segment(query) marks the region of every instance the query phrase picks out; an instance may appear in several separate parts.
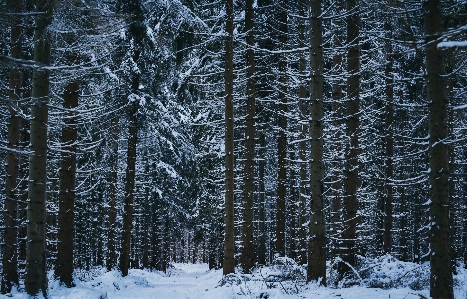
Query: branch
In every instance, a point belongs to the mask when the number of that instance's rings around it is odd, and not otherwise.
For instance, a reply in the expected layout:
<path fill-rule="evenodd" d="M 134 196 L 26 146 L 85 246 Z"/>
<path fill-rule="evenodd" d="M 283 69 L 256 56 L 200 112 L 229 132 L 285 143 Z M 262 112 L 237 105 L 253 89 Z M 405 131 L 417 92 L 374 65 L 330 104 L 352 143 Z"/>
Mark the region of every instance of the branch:
<path fill-rule="evenodd" d="M 467 49 L 467 41 L 446 41 L 438 43 L 437 48 L 447 49 L 448 48 L 454 48 L 455 50 L 462 49 Z"/>

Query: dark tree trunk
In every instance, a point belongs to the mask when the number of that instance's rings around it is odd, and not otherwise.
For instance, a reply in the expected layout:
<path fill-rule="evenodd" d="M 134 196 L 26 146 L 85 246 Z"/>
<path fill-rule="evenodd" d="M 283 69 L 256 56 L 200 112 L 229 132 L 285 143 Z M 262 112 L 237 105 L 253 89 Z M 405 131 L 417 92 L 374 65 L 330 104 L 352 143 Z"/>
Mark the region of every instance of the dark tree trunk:
<path fill-rule="evenodd" d="M 286 207 L 287 185 L 287 114 L 288 110 L 287 105 L 287 62 L 286 53 L 281 53 L 279 59 L 279 102 L 279 125 L 278 148 L 278 170 L 277 193 L 276 222 L 276 237 L 275 252 L 279 254 L 279 256 L 285 256 L 285 242 L 286 220 Z M 280 45 L 283 50 L 286 50 L 287 36 L 287 12 L 284 6 L 279 16 Z"/>
<path fill-rule="evenodd" d="M 301 52 L 299 61 L 300 81 L 299 93 L 300 124 L 300 137 L 299 150 L 300 172 L 300 187 L 299 208 L 300 212 L 299 217 L 299 253 L 300 259 L 299 263 L 303 265 L 307 263 L 307 229 L 306 224 L 308 220 L 308 205 L 309 197 L 307 193 L 307 183 L 308 185 L 307 171 L 309 159 L 307 153 L 307 141 L 309 133 L 308 118 L 308 111 L 307 106 L 308 102 L 307 98 L 307 87 L 308 75 L 306 72 L 306 65 L 307 63 L 304 52 Z M 305 27 L 304 21 L 299 23 L 299 33 L 300 47 L 304 48 L 306 46 Z M 304 2 L 300 2 L 300 16 L 304 19 L 305 15 L 305 8 L 307 6 Z"/>
<path fill-rule="evenodd" d="M 290 198 L 287 209 L 288 213 L 288 224 L 289 244 L 287 252 L 287 256 L 292 259 L 296 260 L 297 256 L 297 220 L 297 206 L 298 202 L 296 199 L 298 198 L 298 194 L 295 182 L 296 182 L 296 172 L 295 163 L 290 163 L 288 183 L 289 187 L 289 198 Z M 294 147 L 290 149 L 289 157 L 290 161 L 296 161 L 295 151 Z"/>
<path fill-rule="evenodd" d="M 143 232 L 141 248 L 142 252 L 142 269 L 149 269 L 149 258 L 150 238 L 151 216 L 151 191 L 150 186 L 148 183 L 145 188 L 145 199 L 143 203 L 142 202 L 143 208 L 142 212 L 143 216 Z M 145 174 L 149 176 L 150 172 L 149 162 L 147 162 L 145 169 Z"/>
<path fill-rule="evenodd" d="M 342 145 L 342 120 L 343 115 L 342 102 L 343 95 L 341 81 L 340 83 L 337 78 L 332 87 L 333 107 L 335 121 L 333 123 L 335 132 L 333 136 L 333 143 L 332 148 L 335 154 L 335 158 L 332 164 L 331 205 L 330 225 L 331 247 L 331 259 L 333 260 L 340 255 L 340 246 L 342 225 L 341 220 L 342 185 L 342 162 L 340 156 L 343 150 Z M 342 72 L 342 54 L 337 54 L 333 56 L 333 67 L 337 72 Z M 334 47 L 340 47 L 341 43 L 338 37 L 334 37 Z"/>
<path fill-rule="evenodd" d="M 254 265 L 255 256 L 254 255 L 253 230 L 253 212 L 254 188 L 254 168 L 255 146 L 255 68 L 254 47 L 253 14 L 253 0 L 246 0 L 245 15 L 245 24 L 247 48 L 247 107 L 245 141 L 245 148 L 246 152 L 245 156 L 244 175 L 243 206 L 243 214 L 242 237 L 243 245 L 241 253 L 241 264 L 244 273 L 250 273 Z"/>
<path fill-rule="evenodd" d="M 400 206 L 400 229 L 399 248 L 400 260 L 405 262 L 409 262 L 409 254 L 407 242 L 408 238 L 408 233 L 409 231 L 407 227 L 407 218 L 408 214 L 407 210 L 407 206 L 406 187 L 401 185 L 399 189 L 400 191 L 400 200 L 399 198 Z M 400 168 L 401 176 L 400 178 L 403 179 L 405 167 L 401 166 Z M 400 147 L 404 148 L 403 145 Z"/>
<path fill-rule="evenodd" d="M 467 208 L 463 208 L 463 227 L 464 231 L 463 240 L 463 246 L 464 250 L 463 255 L 464 268 L 467 269 Z M 463 183 L 463 188 L 462 192 L 463 196 L 463 201 L 464 207 L 467 207 L 467 164 L 465 164 L 463 168 L 463 173 L 464 173 L 462 177 Z M 463 151 L 464 161 L 467 161 L 467 150 L 465 147 Z"/>
<path fill-rule="evenodd" d="M 310 8 L 311 12 L 310 25 L 310 45 L 311 81 L 310 83 L 311 97 L 310 146 L 311 152 L 310 185 L 312 200 L 310 212 L 309 232 L 310 236 L 309 242 L 308 253 L 307 281 L 316 280 L 321 279 L 321 284 L 326 285 L 326 247 L 324 209 L 324 186 L 323 141 L 323 63 L 322 30 L 321 0 L 310 0 Z"/>
<path fill-rule="evenodd" d="M 383 249 L 384 253 L 390 253 L 392 250 L 392 238 L 393 216 L 393 185 L 392 181 L 393 177 L 393 157 L 394 153 L 393 128 L 394 108 L 393 107 L 394 99 L 392 70 L 394 65 L 392 50 L 392 45 L 390 40 L 392 36 L 392 25 L 387 21 L 384 26 L 388 40 L 386 43 L 386 55 L 385 78 L 385 92 L 386 96 L 385 113 L 385 186 L 384 209 L 383 213 L 384 217 Z"/>
<path fill-rule="evenodd" d="M 61 138 L 62 148 L 60 170 L 60 187 L 59 200 L 58 223 L 57 257 L 56 261 L 55 276 L 62 283 L 68 287 L 73 287 L 73 250 L 74 228 L 74 211 L 75 191 L 77 130 L 76 117 L 74 109 L 78 107 L 78 98 L 79 84 L 76 80 L 66 85 L 64 93 L 64 108 L 68 110 L 65 115 L 64 124 Z M 77 64 L 77 56 L 69 53 L 68 62 L 70 65 Z"/>
<path fill-rule="evenodd" d="M 265 176 L 265 159 L 261 158 L 258 163 L 258 164 L 259 194 L 258 198 L 259 204 L 259 224 L 258 247 L 258 256 L 257 258 L 260 265 L 266 265 L 266 244 L 265 215 L 266 211 L 265 210 L 265 182 L 264 184 Z M 260 129 L 259 135 L 260 149 L 263 154 L 265 151 L 265 147 L 266 143 L 264 131 Z M 264 155 L 260 156 L 264 157 Z"/>
<path fill-rule="evenodd" d="M 436 40 L 440 37 L 442 28 L 442 8 L 439 0 L 428 0 L 423 3 L 423 7 L 426 44 L 426 53 L 427 91 L 429 107 L 429 181 L 431 186 L 430 193 L 431 202 L 430 206 L 430 264 L 431 268 L 430 285 L 430 296 L 434 299 L 449 299 L 454 298 L 453 291 L 453 279 L 450 265 L 449 214 L 449 198 L 448 194 L 449 188 L 448 182 L 449 176 L 448 153 L 448 146 L 445 142 L 448 135 L 446 81 L 444 77 L 445 73 L 445 63 L 443 51 L 436 47 Z"/>
<path fill-rule="evenodd" d="M 233 95 L 233 37 L 234 25 L 233 21 L 234 15 L 234 11 L 233 0 L 226 0 L 226 15 L 227 13 L 226 28 L 227 36 L 225 42 L 225 130 L 225 230 L 224 245 L 223 268 L 223 274 L 226 275 L 235 272 L 234 249 L 234 118 Z"/>
<path fill-rule="evenodd" d="M 119 268 L 123 276 L 127 276 L 130 265 L 131 238 L 133 214 L 134 191 L 135 181 L 135 173 L 136 155 L 138 128 L 137 122 L 138 120 L 138 107 L 139 103 L 135 101 L 130 102 L 129 125 L 127 159 L 126 178 L 123 220 L 122 235 Z M 136 75 L 133 79 L 132 90 L 134 92 L 138 91 L 139 81 Z"/>
<path fill-rule="evenodd" d="M 26 219 L 27 215 L 28 186 L 28 180 L 29 164 L 28 157 L 24 154 L 20 156 L 19 171 L 19 175 L 22 179 L 19 183 L 18 208 L 18 219 Z M 18 260 L 20 263 L 20 270 L 25 270 L 24 267 L 26 259 L 27 233 L 27 223 L 21 223 L 18 228 Z M 22 118 L 21 122 L 20 143 L 23 148 L 30 143 L 30 138 L 29 129 L 30 127 L 29 122 L 26 118 Z"/>
<path fill-rule="evenodd" d="M 347 136 L 349 140 L 345 155 L 346 162 L 344 178 L 343 222 L 342 235 L 342 243 L 341 252 L 344 263 L 339 263 L 339 272 L 342 276 L 347 273 L 351 273 L 351 268 L 346 265 L 355 266 L 355 251 L 356 229 L 358 221 L 358 202 L 357 197 L 359 160 L 358 162 L 359 146 L 359 139 L 360 87 L 360 61 L 359 38 L 359 24 L 358 5 L 358 1 L 354 0 L 347 0 L 347 45 L 348 49 L 347 56 L 347 68 L 348 72 L 347 85 L 347 94 L 348 98 L 347 107 Z"/>
<path fill-rule="evenodd" d="M 106 266 L 108 271 L 110 271 L 115 267 L 116 259 L 116 250 L 115 246 L 116 230 L 116 203 L 117 199 L 118 167 L 118 149 L 119 127 L 119 118 L 115 116 L 112 120 L 110 147 L 112 151 L 111 162 L 112 163 L 111 167 L 109 190 L 109 199 L 108 201 L 109 211 L 107 227 L 108 231 L 107 238 L 108 240 L 107 249 Z"/>
<path fill-rule="evenodd" d="M 2 262 L 3 268 L 3 274 L 1 286 L 1 293 L 10 293 L 13 286 L 18 286 L 19 282 L 18 277 L 18 259 L 17 250 L 18 244 L 17 229 L 18 225 L 17 221 L 18 217 L 18 200 L 19 192 L 15 191 L 18 189 L 19 161 L 17 152 L 20 140 L 21 120 L 17 110 L 20 109 L 19 101 L 21 100 L 22 75 L 20 70 L 11 68 L 9 76 L 9 99 L 11 102 L 9 104 L 8 135 L 7 134 L 9 151 L 7 154 L 7 164 L 5 185 L 4 218 L 4 241 Z M 21 59 L 22 43 L 22 38 L 21 19 L 12 17 L 11 29 L 10 52 L 10 56 L 17 59 Z M 14 13 L 21 13 L 23 6 L 21 0 L 16 0 L 11 2 L 11 11 Z"/>
<path fill-rule="evenodd" d="M 30 296 L 35 296 L 41 293 L 46 297 L 47 287 L 46 264 L 46 191 L 47 177 L 46 173 L 47 153 L 47 135 L 48 113 L 49 85 L 49 71 L 43 68 L 34 70 L 32 81 L 32 98 L 30 132 L 30 142 L 29 177 L 28 194 L 29 198 L 27 216 L 27 239 L 28 237 L 27 248 L 25 286 L 26 291 Z M 34 45 L 34 61 L 41 65 L 50 66 L 50 45 L 47 30 L 47 28 L 51 21 L 53 12 L 52 1 L 44 0 L 36 0 L 36 7 L 37 15 L 35 20 Z"/>

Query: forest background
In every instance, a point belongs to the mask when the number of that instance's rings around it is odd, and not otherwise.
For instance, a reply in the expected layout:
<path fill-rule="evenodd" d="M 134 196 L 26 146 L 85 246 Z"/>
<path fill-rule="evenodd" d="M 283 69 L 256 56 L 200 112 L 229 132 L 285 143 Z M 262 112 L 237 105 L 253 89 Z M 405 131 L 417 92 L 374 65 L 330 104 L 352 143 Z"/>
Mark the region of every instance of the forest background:
<path fill-rule="evenodd" d="M 171 262 L 208 262 L 210 268 L 223 268 L 225 276 L 237 271 L 248 273 L 260 265 L 268 265 L 286 256 L 301 264 L 308 264 L 307 281 L 318 280 L 327 285 L 352 285 L 356 270 L 363 259 L 389 254 L 402 261 L 420 263 L 430 260 L 432 298 L 453 298 L 452 270 L 467 263 L 467 154 L 465 143 L 466 2 L 462 0 L 388 1 L 185 0 L 116 1 L 54 0 L 4 0 L 0 2 L 1 159 L 5 162 L 2 171 L 2 293 L 9 293 L 14 285 L 32 295 L 47 292 L 47 270 L 53 270 L 58 281 L 72 288 L 74 269 L 91 269 L 98 266 L 120 270 L 124 277 L 132 267 L 165 271 Z M 331 276 L 326 278 L 326 261 L 330 261 Z"/>

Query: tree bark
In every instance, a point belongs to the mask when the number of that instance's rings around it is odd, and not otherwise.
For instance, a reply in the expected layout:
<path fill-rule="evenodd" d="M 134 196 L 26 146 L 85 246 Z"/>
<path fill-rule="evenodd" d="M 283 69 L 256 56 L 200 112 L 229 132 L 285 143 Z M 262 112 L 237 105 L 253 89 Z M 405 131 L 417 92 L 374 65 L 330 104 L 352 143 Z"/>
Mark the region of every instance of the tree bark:
<path fill-rule="evenodd" d="M 47 287 L 46 264 L 46 189 L 47 177 L 46 173 L 47 153 L 47 134 L 48 114 L 49 86 L 49 71 L 43 68 L 33 70 L 32 87 L 32 96 L 30 134 L 30 141 L 29 176 L 28 193 L 29 199 L 27 215 L 27 248 L 25 286 L 26 292 L 32 296 L 36 296 L 41 292 L 46 298 Z M 47 0 L 36 0 L 36 10 L 39 14 L 35 18 L 34 47 L 34 61 L 39 64 L 46 66 L 50 65 L 50 46 L 47 28 L 50 24 L 52 20 L 53 10 L 53 1 Z"/>
<path fill-rule="evenodd" d="M 394 109 L 393 105 L 394 101 L 393 82 L 392 70 L 394 65 L 392 50 L 392 45 L 390 40 L 392 36 L 392 26 L 390 22 L 385 22 L 384 27 L 388 40 L 386 43 L 386 55 L 385 78 L 385 93 L 386 97 L 385 112 L 385 186 L 384 209 L 383 213 L 384 217 L 383 248 L 383 253 L 390 253 L 392 250 L 392 238 L 393 216 L 393 185 L 392 181 L 393 175 L 393 159 L 394 151 L 393 128 Z"/>
<path fill-rule="evenodd" d="M 138 118 L 137 116 L 139 103 L 135 100 L 130 103 L 129 120 L 129 126 L 128 141 L 127 156 L 126 179 L 125 190 L 124 207 L 123 220 L 122 235 L 119 268 L 123 276 L 127 276 L 130 267 L 131 235 L 132 229 L 134 193 L 135 179 L 135 172 L 137 141 L 138 129 L 137 122 Z M 135 92 L 138 90 L 139 82 L 138 76 L 134 75 L 132 86 L 132 91 Z"/>
<path fill-rule="evenodd" d="M 339 263 L 339 273 L 342 275 L 352 272 L 349 266 L 355 266 L 355 251 L 356 229 L 358 221 L 358 202 L 357 198 L 358 178 L 359 130 L 360 98 L 360 61 L 359 38 L 359 28 L 358 1 L 354 0 L 347 0 L 347 44 L 348 48 L 347 57 L 347 68 L 348 72 L 347 85 L 347 126 L 346 133 L 349 140 L 345 154 L 346 162 L 344 178 L 343 222 L 342 241 L 341 253 L 344 263 Z"/>
<path fill-rule="evenodd" d="M 299 217 L 299 250 L 300 264 L 307 264 L 307 229 L 306 224 L 308 220 L 308 206 L 309 196 L 307 193 L 307 186 L 308 182 L 307 173 L 308 164 L 309 160 L 307 154 L 307 142 L 309 131 L 308 111 L 307 106 L 308 102 L 307 97 L 307 89 L 308 75 L 306 72 L 306 65 L 307 63 L 304 52 L 301 52 L 299 61 L 300 81 L 299 93 L 300 127 L 299 159 L 300 163 L 300 185 L 299 208 L 300 212 Z M 304 21 L 299 23 L 299 33 L 300 47 L 304 48 L 306 46 L 305 27 Z M 305 15 L 305 6 L 308 5 L 301 1 L 300 4 L 300 16 L 304 19 Z"/>
<path fill-rule="evenodd" d="M 296 172 L 295 163 L 290 163 L 289 173 L 288 177 L 289 193 L 289 197 L 290 199 L 287 206 L 288 217 L 288 221 L 286 222 L 288 226 L 287 230 L 289 235 L 289 239 L 287 252 L 287 256 L 294 260 L 298 259 L 297 258 L 297 226 L 298 222 L 297 220 L 298 204 L 300 203 L 295 200 L 298 198 L 297 186 L 295 185 L 297 174 L 296 176 Z M 296 161 L 295 150 L 292 146 L 289 153 L 289 161 Z"/>
<path fill-rule="evenodd" d="M 18 244 L 17 229 L 18 225 L 17 221 L 18 217 L 18 198 L 19 194 L 18 190 L 19 162 L 17 150 L 19 145 L 21 125 L 21 118 L 16 111 L 20 108 L 19 102 L 21 98 L 22 75 L 20 69 L 10 69 L 9 80 L 9 97 L 10 101 L 8 109 L 10 114 L 7 127 L 8 133 L 8 147 L 10 151 L 7 154 L 7 164 L 5 185 L 4 218 L 4 225 L 5 229 L 3 237 L 4 242 L 2 262 L 3 268 L 3 274 L 1 286 L 1 294 L 10 293 L 13 286 L 19 286 L 18 273 L 18 259 L 17 250 Z M 21 19 L 17 17 L 12 17 L 10 44 L 10 56 L 17 59 L 21 59 L 22 41 Z M 20 13 L 23 7 L 22 0 L 16 0 L 11 2 L 11 11 L 14 13 Z"/>
<path fill-rule="evenodd" d="M 112 166 L 110 175 L 109 194 L 109 199 L 108 203 L 109 209 L 108 223 L 107 226 L 108 232 L 107 237 L 108 241 L 107 248 L 107 253 L 106 266 L 108 271 L 110 271 L 115 267 L 116 259 L 116 250 L 115 246 L 116 230 L 116 214 L 117 216 L 116 207 L 117 198 L 118 170 L 118 149 L 119 127 L 119 117 L 114 117 L 112 120 L 112 132 L 111 137 L 110 146 L 112 153 L 111 160 Z"/>
<path fill-rule="evenodd" d="M 142 212 L 143 216 L 143 228 L 142 245 L 141 243 L 142 249 L 142 269 L 149 269 L 149 259 L 150 237 L 151 215 L 151 211 L 150 209 L 152 201 L 151 196 L 151 190 L 149 182 L 145 187 L 145 199 L 143 203 L 142 202 L 143 208 Z M 150 168 L 150 162 L 148 161 L 145 168 L 145 174 L 149 176 L 151 175 Z"/>
<path fill-rule="evenodd" d="M 413 259 L 409 259 L 409 248 L 407 242 L 409 238 L 410 227 L 407 223 L 407 216 L 410 214 L 407 210 L 408 202 L 406 192 L 407 187 L 403 185 L 399 187 L 400 199 L 399 198 L 400 206 L 400 229 L 399 248 L 400 260 L 406 262 L 413 261 Z M 402 164 L 399 168 L 400 176 L 399 174 L 399 179 L 403 180 L 406 172 L 406 166 Z M 404 148 L 404 143 L 406 142 L 401 142 L 401 148 Z M 402 127 L 401 123 L 398 124 Z M 415 225 L 411 226 L 415 227 Z"/>
<path fill-rule="evenodd" d="M 244 273 L 251 273 L 251 269 L 253 268 L 255 259 L 253 237 L 253 212 L 254 188 L 254 168 L 255 146 L 255 68 L 254 49 L 253 14 L 253 4 L 254 0 L 246 0 L 245 15 L 245 29 L 247 33 L 246 37 L 247 47 L 246 53 L 247 59 L 247 107 L 245 141 L 245 146 L 246 152 L 245 156 L 244 175 L 243 206 L 243 214 L 242 237 L 243 245 L 241 253 L 241 264 Z"/>
<path fill-rule="evenodd" d="M 464 252 L 463 250 L 463 258 L 464 268 L 467 269 L 467 209 L 464 207 L 463 212 L 463 219 L 462 223 L 463 227 L 463 237 L 462 239 Z M 464 206 L 465 207 L 467 207 L 467 164 L 464 164 L 462 178 L 463 186 L 462 190 L 463 200 L 462 202 Z M 463 153 L 463 157 L 466 162 L 467 160 L 467 150 L 464 146 Z"/>
<path fill-rule="evenodd" d="M 340 255 L 340 246 L 342 227 L 341 217 L 342 195 L 342 161 L 340 157 L 343 151 L 342 144 L 342 120 L 343 115 L 342 102 L 343 94 L 340 79 L 334 79 L 337 81 L 332 84 L 332 90 L 334 118 L 333 124 L 335 132 L 333 136 L 334 141 L 332 147 L 335 157 L 332 163 L 332 180 L 331 189 L 332 191 L 330 223 L 331 249 L 331 259 L 333 260 Z M 333 68 L 338 72 L 342 71 L 342 54 L 337 54 L 333 56 Z M 334 37 L 334 47 L 342 47 L 341 43 L 338 37 Z"/>
<path fill-rule="evenodd" d="M 60 187 L 59 200 L 58 223 L 57 257 L 56 262 L 55 275 L 65 286 L 70 287 L 74 286 L 72 276 L 74 267 L 73 262 L 74 216 L 75 187 L 76 165 L 76 149 L 77 135 L 76 112 L 72 110 L 78 107 L 78 100 L 79 82 L 76 80 L 66 85 L 64 95 L 64 108 L 67 109 L 65 116 L 61 139 L 62 145 L 60 172 Z M 68 63 L 72 65 L 77 63 L 77 56 L 73 54 L 69 54 Z"/>
<path fill-rule="evenodd" d="M 427 90 L 429 110 L 429 181 L 431 186 L 430 193 L 431 202 L 429 206 L 430 226 L 430 264 L 431 268 L 430 283 L 430 296 L 434 299 L 449 299 L 454 298 L 453 291 L 453 279 L 450 265 L 451 261 L 450 253 L 449 204 L 449 188 L 448 181 L 449 177 L 448 146 L 445 142 L 448 136 L 447 111 L 448 102 L 446 93 L 445 62 L 443 51 L 436 47 L 436 40 L 440 37 L 442 28 L 442 8 L 439 0 L 427 0 L 423 4 L 426 50 L 426 56 Z"/>
<path fill-rule="evenodd" d="M 258 247 L 258 255 L 257 259 L 259 265 L 266 265 L 266 236 L 265 223 L 266 219 L 265 217 L 266 211 L 265 182 L 264 184 L 265 176 L 265 165 L 266 163 L 265 158 L 261 158 L 258 162 L 258 164 L 259 194 L 258 199 L 259 203 L 259 224 Z M 260 148 L 261 154 L 265 152 L 266 141 L 264 131 L 264 125 L 262 129 L 259 130 L 259 136 Z"/>
<path fill-rule="evenodd" d="M 226 24 L 226 30 L 227 36 L 225 42 L 225 130 L 225 229 L 224 246 L 223 269 L 223 276 L 235 272 L 234 249 L 234 118 L 233 95 L 233 39 L 234 23 L 233 25 L 234 11 L 233 0 L 226 0 L 226 13 L 227 17 Z"/>
<path fill-rule="evenodd" d="M 18 219 L 27 219 L 28 185 L 29 160 L 27 155 L 23 154 L 18 158 L 20 158 L 19 165 L 19 175 L 22 179 L 19 183 L 18 208 Z M 18 261 L 24 262 L 19 266 L 22 266 L 26 260 L 27 234 L 27 223 L 21 223 L 18 228 L 18 240 L 20 241 L 18 245 Z M 24 117 L 21 117 L 20 144 L 22 148 L 26 148 L 30 143 L 30 124 L 29 120 Z M 29 98 L 31 90 L 29 89 L 27 93 L 24 94 L 24 98 Z M 24 267 L 19 268 L 24 271 Z"/>
<path fill-rule="evenodd" d="M 286 208 L 287 186 L 287 114 L 288 110 L 286 92 L 287 94 L 287 67 L 286 54 L 281 52 L 279 59 L 279 102 L 279 125 L 278 148 L 278 169 L 276 215 L 276 237 L 275 252 L 284 258 L 285 254 L 285 242 L 286 220 Z M 285 50 L 287 41 L 287 12 L 285 7 L 283 7 L 279 15 L 279 26 L 280 36 L 279 38 L 281 50 Z M 285 5 L 286 1 L 281 3 Z"/>
<path fill-rule="evenodd" d="M 310 8 L 311 12 L 310 25 L 310 46 L 311 80 L 310 84 L 311 98 L 311 107 L 310 136 L 311 142 L 310 146 L 311 150 L 310 186 L 312 199 L 310 213 L 308 258 L 307 281 L 316 280 L 321 279 L 321 284 L 326 285 L 326 247 L 324 209 L 324 189 L 323 136 L 323 62 L 321 0 L 310 0 Z"/>

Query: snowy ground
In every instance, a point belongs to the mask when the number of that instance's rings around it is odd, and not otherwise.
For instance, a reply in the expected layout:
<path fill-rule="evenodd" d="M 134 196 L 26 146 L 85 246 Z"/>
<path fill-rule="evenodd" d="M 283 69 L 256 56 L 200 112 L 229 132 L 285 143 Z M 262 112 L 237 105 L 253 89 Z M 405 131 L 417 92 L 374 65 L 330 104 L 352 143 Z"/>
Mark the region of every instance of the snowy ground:
<path fill-rule="evenodd" d="M 408 287 L 384 289 L 365 286 L 357 286 L 346 288 L 333 288 L 319 287 L 315 284 L 306 285 L 300 281 L 285 281 L 279 282 L 269 279 L 277 269 L 266 268 L 251 275 L 246 276 L 238 275 L 231 276 L 222 286 L 222 270 L 209 271 L 206 264 L 174 264 L 167 274 L 139 270 L 130 270 L 129 275 L 123 279 L 116 271 L 108 272 L 97 270 L 92 273 L 83 274 L 75 287 L 69 289 L 59 286 L 57 282 L 49 281 L 49 297 L 55 299 L 159 299 L 254 299 L 313 298 L 364 299 L 395 298 L 406 299 L 429 298 L 427 290 L 414 290 Z M 461 285 L 457 284 L 455 299 L 467 298 L 466 278 L 465 271 L 457 276 L 457 281 L 462 281 Z M 0 295 L 0 299 L 12 298 L 28 298 L 24 293 L 14 292 L 8 296 Z M 388 271 L 383 266 L 381 270 Z"/>

